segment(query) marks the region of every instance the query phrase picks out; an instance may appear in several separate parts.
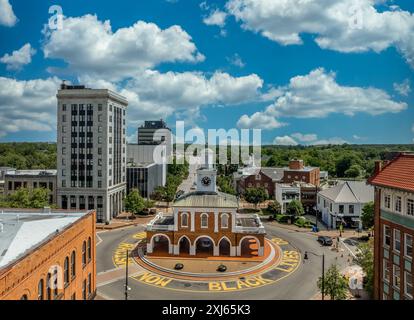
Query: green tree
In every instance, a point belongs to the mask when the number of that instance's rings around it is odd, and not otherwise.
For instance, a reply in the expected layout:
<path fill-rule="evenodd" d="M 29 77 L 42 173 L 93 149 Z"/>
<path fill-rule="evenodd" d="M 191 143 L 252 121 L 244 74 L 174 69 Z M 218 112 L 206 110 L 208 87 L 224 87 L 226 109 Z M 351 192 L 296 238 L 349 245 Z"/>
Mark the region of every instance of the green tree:
<path fill-rule="evenodd" d="M 34 208 L 43 208 L 49 206 L 49 190 L 44 188 L 36 188 L 31 191 L 30 195 L 30 199 L 31 207 Z"/>
<path fill-rule="evenodd" d="M 374 252 L 373 250 L 374 244 L 372 239 L 367 242 L 368 243 L 363 243 L 358 246 L 358 253 L 356 254 L 355 263 L 360 266 L 363 270 L 365 274 L 364 288 L 369 294 L 372 298 L 373 293 L 374 273 Z"/>
<path fill-rule="evenodd" d="M 271 202 L 270 202 L 267 209 L 273 215 L 277 215 L 281 213 L 281 204 L 276 200 Z"/>
<path fill-rule="evenodd" d="M 348 283 L 344 276 L 340 272 L 337 265 L 333 264 L 327 271 L 324 277 L 324 281 L 322 281 L 322 277 L 320 277 L 317 283 L 318 288 L 322 293 L 322 288 L 324 288 L 324 294 L 329 295 L 331 300 L 344 300 L 348 291 Z"/>
<path fill-rule="evenodd" d="M 305 213 L 302 203 L 298 200 L 292 200 L 288 205 L 286 209 L 286 213 L 289 215 L 298 216 L 296 217 L 301 216 Z"/>
<path fill-rule="evenodd" d="M 31 206 L 30 191 L 26 188 L 20 188 L 6 198 L 6 202 L 7 202 L 9 207 L 16 208 L 30 208 Z"/>
<path fill-rule="evenodd" d="M 360 166 L 355 164 L 356 165 L 352 165 L 349 169 L 345 171 L 345 177 L 352 178 L 358 178 L 361 174 L 361 168 Z"/>
<path fill-rule="evenodd" d="M 263 202 L 267 200 L 268 199 L 268 195 L 266 191 L 263 187 L 258 187 L 260 188 L 249 188 L 245 191 L 244 195 L 244 199 L 248 202 L 254 204 L 256 209 L 258 204 Z"/>
<path fill-rule="evenodd" d="M 374 225 L 374 202 L 370 202 L 366 204 L 365 204 L 362 210 L 361 219 L 363 226 L 366 229 L 372 228 Z"/>
<path fill-rule="evenodd" d="M 231 177 L 225 176 L 219 176 L 217 180 L 217 184 L 221 192 L 222 192 L 234 195 L 236 194 L 236 191 L 233 186 Z"/>
<path fill-rule="evenodd" d="M 129 212 L 134 213 L 132 214 L 137 214 L 143 211 L 145 207 L 145 202 L 144 200 L 137 189 L 134 189 L 126 196 L 124 201 L 125 209 Z"/>
<path fill-rule="evenodd" d="M 344 177 L 346 171 L 356 164 L 361 164 L 361 160 L 358 155 L 354 154 L 356 153 L 351 153 L 347 152 L 347 154 L 341 156 L 336 162 L 335 169 L 336 167 L 336 175 L 339 177 Z"/>

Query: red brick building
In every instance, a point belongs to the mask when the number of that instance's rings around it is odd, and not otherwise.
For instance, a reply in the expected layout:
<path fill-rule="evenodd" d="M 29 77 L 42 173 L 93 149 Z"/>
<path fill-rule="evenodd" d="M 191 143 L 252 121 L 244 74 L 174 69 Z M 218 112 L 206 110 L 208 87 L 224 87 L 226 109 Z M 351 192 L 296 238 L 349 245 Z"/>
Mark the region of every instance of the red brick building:
<path fill-rule="evenodd" d="M 96 291 L 95 219 L 95 212 L 68 212 L 61 211 L 49 212 L 14 210 L 5 209 L 1 215 L 0 228 L 0 300 L 85 300 L 94 298 Z"/>
<path fill-rule="evenodd" d="M 197 191 L 186 194 L 182 196 L 173 203 L 173 216 L 159 215 L 147 225 L 147 251 L 149 255 L 162 252 L 172 255 L 184 255 L 197 256 L 201 255 L 218 256 L 241 256 L 246 254 L 262 256 L 264 252 L 264 242 L 265 230 L 258 215 L 237 214 L 238 199 L 234 196 L 216 191 L 216 170 L 209 168 L 204 168 L 197 171 Z"/>
<path fill-rule="evenodd" d="M 413 300 L 413 275 L 414 271 L 413 254 L 414 220 L 414 154 L 401 153 L 393 160 L 385 163 L 377 162 L 374 175 L 368 180 L 375 188 L 375 207 L 374 272 L 374 298 L 382 300 Z"/>

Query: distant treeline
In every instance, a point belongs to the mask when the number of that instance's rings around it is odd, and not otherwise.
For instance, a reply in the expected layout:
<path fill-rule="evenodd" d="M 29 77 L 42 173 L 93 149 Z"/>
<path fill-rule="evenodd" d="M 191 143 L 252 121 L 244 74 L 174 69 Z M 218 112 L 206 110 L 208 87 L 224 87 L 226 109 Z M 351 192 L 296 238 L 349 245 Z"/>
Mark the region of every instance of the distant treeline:
<path fill-rule="evenodd" d="M 365 177 L 371 175 L 374 169 L 375 160 L 382 160 L 386 159 L 390 152 L 394 152 L 409 151 L 414 152 L 414 145 L 346 145 L 306 146 L 263 146 L 262 151 L 262 166 L 280 167 L 288 165 L 290 159 L 303 159 L 306 165 L 320 167 L 321 170 L 328 171 L 331 176 L 338 177 Z M 52 169 L 56 168 L 56 143 L 50 143 L 40 142 L 38 143 L 0 143 L 0 166 L 8 166 L 20 169 Z M 230 166 L 225 168 L 219 167 L 219 173 L 229 175 L 237 169 L 237 166 Z M 230 151 L 228 154 L 230 159 Z"/>
<path fill-rule="evenodd" d="M 56 169 L 56 143 L 37 142 L 35 143 L 21 142 L 23 143 L 0 143 L 0 166 L 6 166 L 18 169 Z"/>
<path fill-rule="evenodd" d="M 290 159 L 300 159 L 304 160 L 305 165 L 318 167 L 324 171 L 328 171 L 331 176 L 342 178 L 343 177 L 355 178 L 360 177 L 368 177 L 373 173 L 376 160 L 381 160 L 388 159 L 390 153 L 406 151 L 410 152 L 414 152 L 414 145 L 346 145 L 306 146 L 291 146 L 287 147 L 277 146 L 264 146 L 262 150 L 263 165 L 272 167 L 287 166 Z"/>

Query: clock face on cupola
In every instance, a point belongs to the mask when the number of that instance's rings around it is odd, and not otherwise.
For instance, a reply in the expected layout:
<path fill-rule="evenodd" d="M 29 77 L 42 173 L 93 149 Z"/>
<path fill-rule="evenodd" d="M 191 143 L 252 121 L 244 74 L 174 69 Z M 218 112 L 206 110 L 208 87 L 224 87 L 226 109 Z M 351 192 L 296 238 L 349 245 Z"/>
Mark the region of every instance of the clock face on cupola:
<path fill-rule="evenodd" d="M 216 170 L 214 169 L 199 169 L 197 172 L 197 191 L 206 192 L 216 192 Z"/>
<path fill-rule="evenodd" d="M 211 184 L 211 180 L 210 177 L 206 176 L 202 178 L 201 181 L 204 186 L 209 186 Z"/>

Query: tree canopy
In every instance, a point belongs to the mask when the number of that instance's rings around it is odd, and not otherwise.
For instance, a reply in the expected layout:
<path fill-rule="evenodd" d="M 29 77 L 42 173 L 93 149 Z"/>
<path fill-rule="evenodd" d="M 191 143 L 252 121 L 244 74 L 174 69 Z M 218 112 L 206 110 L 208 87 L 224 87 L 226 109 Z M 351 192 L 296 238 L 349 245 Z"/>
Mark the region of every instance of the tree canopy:
<path fill-rule="evenodd" d="M 286 214 L 296 216 L 300 216 L 304 214 L 305 212 L 302 203 L 298 200 L 292 200 L 287 206 L 286 210 Z"/>
<path fill-rule="evenodd" d="M 260 188 L 247 188 L 244 194 L 244 199 L 248 202 L 253 204 L 256 206 L 260 203 L 261 203 L 267 200 L 268 199 L 268 195 L 266 191 L 263 187 L 258 187 Z"/>
<path fill-rule="evenodd" d="M 0 200 L 0 207 L 19 208 L 42 208 L 50 206 L 49 201 L 49 190 L 44 188 L 37 188 L 30 190 L 26 188 L 20 188 L 11 194 L 7 196 L 2 197 Z"/>
<path fill-rule="evenodd" d="M 322 288 L 324 288 L 324 294 L 329 295 L 331 300 L 344 300 L 348 291 L 348 283 L 344 276 L 340 272 L 337 265 L 333 264 L 327 271 L 324 277 L 324 281 L 322 281 L 322 277 L 320 277 L 317 283 L 318 287 L 322 293 Z"/>
<path fill-rule="evenodd" d="M 365 204 L 362 210 L 361 219 L 363 226 L 366 229 L 372 228 L 374 225 L 374 202 L 370 202 L 366 204 Z"/>

